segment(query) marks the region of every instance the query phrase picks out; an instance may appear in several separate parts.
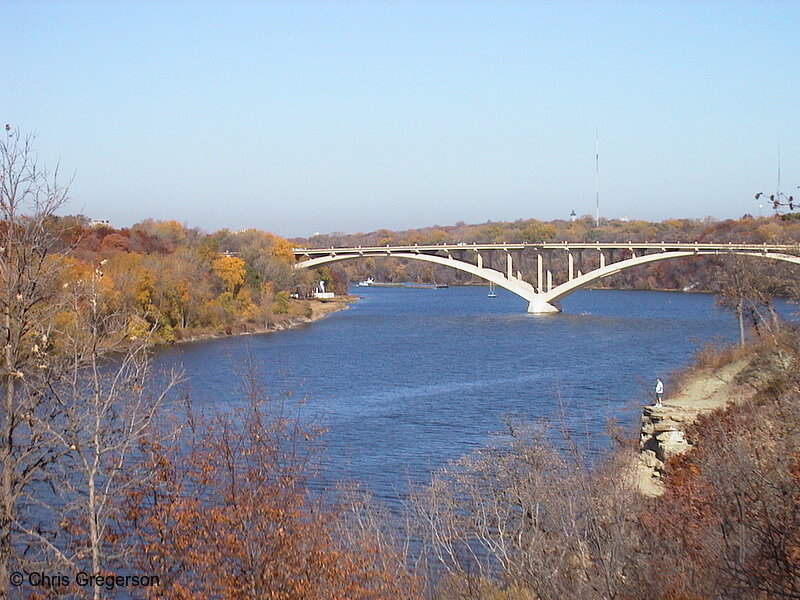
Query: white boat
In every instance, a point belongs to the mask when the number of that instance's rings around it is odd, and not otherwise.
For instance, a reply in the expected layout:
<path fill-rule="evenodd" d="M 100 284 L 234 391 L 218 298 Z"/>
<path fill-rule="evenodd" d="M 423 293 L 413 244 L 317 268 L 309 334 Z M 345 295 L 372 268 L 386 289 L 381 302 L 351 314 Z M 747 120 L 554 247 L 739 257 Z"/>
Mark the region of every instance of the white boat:
<path fill-rule="evenodd" d="M 488 296 L 489 298 L 493 298 L 497 297 L 497 294 L 495 292 L 494 282 L 490 282 L 490 290 Z"/>
<path fill-rule="evenodd" d="M 362 281 L 357 284 L 358 287 L 368 287 L 372 285 L 373 283 L 373 278 L 369 278 L 363 281 Z"/>

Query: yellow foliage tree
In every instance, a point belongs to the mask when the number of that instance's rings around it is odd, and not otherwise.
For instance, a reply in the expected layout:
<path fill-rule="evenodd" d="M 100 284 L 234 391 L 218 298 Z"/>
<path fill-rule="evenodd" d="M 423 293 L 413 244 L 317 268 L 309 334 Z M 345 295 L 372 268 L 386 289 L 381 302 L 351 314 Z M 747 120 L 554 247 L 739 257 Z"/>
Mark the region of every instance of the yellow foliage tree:
<path fill-rule="evenodd" d="M 449 236 L 447 232 L 441 229 L 433 229 L 423 236 L 424 243 L 431 244 L 440 244 L 449 241 Z"/>
<path fill-rule="evenodd" d="M 522 240 L 527 243 L 548 242 L 554 240 L 557 234 L 557 230 L 552 224 L 535 221 L 527 225 L 527 226 L 522 232 Z"/>
<path fill-rule="evenodd" d="M 246 271 L 245 268 L 245 261 L 237 257 L 231 256 L 223 256 L 213 261 L 212 267 L 214 274 L 222 280 L 228 292 L 234 293 L 244 283 Z"/>
<path fill-rule="evenodd" d="M 273 256 L 290 264 L 294 263 L 295 258 L 292 244 L 286 239 L 275 236 L 275 240 L 271 251 Z"/>

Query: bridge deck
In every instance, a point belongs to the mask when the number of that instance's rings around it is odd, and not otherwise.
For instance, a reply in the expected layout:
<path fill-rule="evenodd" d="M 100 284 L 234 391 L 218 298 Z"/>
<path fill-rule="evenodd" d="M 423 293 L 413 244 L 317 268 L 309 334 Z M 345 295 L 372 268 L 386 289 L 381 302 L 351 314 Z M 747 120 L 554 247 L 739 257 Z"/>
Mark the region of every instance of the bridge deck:
<path fill-rule="evenodd" d="M 317 248 L 293 248 L 295 256 L 317 256 L 335 254 L 382 254 L 394 252 L 447 252 L 469 250 L 481 251 L 498 250 L 522 250 L 526 249 L 545 250 L 613 250 L 632 249 L 636 250 L 725 252 L 732 251 L 759 252 L 800 252 L 800 244 L 758 244 L 724 243 L 648 242 L 604 243 L 569 242 L 527 243 L 461 244 L 364 246 Z"/>

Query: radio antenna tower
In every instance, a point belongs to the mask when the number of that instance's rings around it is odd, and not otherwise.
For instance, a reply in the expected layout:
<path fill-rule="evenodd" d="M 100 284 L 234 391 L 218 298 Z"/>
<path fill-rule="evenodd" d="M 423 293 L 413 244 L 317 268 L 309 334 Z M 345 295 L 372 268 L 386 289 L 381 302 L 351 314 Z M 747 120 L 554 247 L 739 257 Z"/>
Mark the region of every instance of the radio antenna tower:
<path fill-rule="evenodd" d="M 599 128 L 600 127 L 596 126 L 596 227 L 599 227 L 600 212 L 599 209 Z"/>

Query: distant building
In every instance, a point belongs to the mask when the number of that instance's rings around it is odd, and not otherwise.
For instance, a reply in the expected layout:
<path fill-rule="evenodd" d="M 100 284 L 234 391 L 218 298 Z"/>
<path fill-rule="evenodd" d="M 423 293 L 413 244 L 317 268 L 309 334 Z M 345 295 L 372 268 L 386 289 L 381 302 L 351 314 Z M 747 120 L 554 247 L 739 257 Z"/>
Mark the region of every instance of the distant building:
<path fill-rule="evenodd" d="M 571 222 L 573 222 L 577 220 L 577 215 L 573 208 L 569 216 L 570 223 Z"/>
<path fill-rule="evenodd" d="M 108 219 L 101 219 L 97 220 L 93 219 L 89 219 L 88 225 L 93 228 L 100 227 L 107 227 L 111 228 L 112 227 Z"/>
<path fill-rule="evenodd" d="M 624 223 L 628 223 L 630 221 L 629 217 L 625 216 L 624 216 L 620 218 L 620 222 Z"/>
<path fill-rule="evenodd" d="M 325 292 L 325 285 L 324 281 L 320 281 L 317 289 L 314 294 L 314 298 L 319 299 L 331 299 L 336 295 L 332 292 Z"/>

